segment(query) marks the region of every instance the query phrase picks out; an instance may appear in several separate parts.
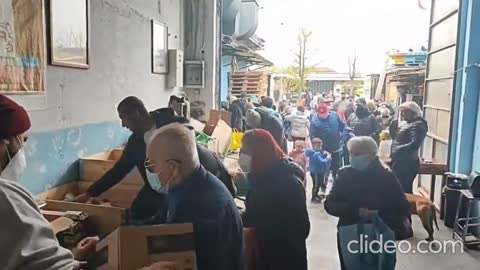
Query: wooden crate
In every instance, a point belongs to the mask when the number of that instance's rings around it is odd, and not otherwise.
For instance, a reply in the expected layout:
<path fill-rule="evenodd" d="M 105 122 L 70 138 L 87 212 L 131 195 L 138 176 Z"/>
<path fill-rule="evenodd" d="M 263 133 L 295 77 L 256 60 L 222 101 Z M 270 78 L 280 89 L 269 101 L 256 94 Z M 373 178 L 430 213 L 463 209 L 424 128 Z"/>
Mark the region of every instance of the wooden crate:
<path fill-rule="evenodd" d="M 266 94 L 268 86 L 268 76 L 263 72 L 237 72 L 231 74 L 230 79 L 230 95 L 239 96 L 244 92 L 250 96 L 262 96 Z"/>
<path fill-rule="evenodd" d="M 41 210 L 60 211 L 78 211 L 86 213 L 88 217 L 92 222 L 95 226 L 96 232 L 101 235 L 105 235 L 109 234 L 114 231 L 126 222 L 126 210 L 122 208 L 106 206 L 84 204 L 62 201 L 50 200 L 46 200 L 46 205 Z"/>
<path fill-rule="evenodd" d="M 126 208 L 130 208 L 134 200 L 137 196 L 139 192 L 143 187 L 145 185 L 135 185 L 123 184 L 121 183 L 116 185 L 104 193 L 97 197 L 98 200 L 105 200 L 109 202 L 113 205 L 119 207 Z M 80 192 L 84 192 L 94 183 L 85 181 L 79 181 L 78 183 Z"/>
<path fill-rule="evenodd" d="M 98 153 L 87 157 L 80 158 L 80 179 L 85 181 L 94 182 L 98 181 L 102 176 L 112 168 L 120 159 L 123 153 L 123 149 L 113 149 L 115 150 Z M 144 182 L 140 173 L 136 167 L 120 182 L 123 184 L 139 185 L 143 185 Z"/>
<path fill-rule="evenodd" d="M 95 199 L 100 200 L 105 200 L 109 202 L 112 206 L 122 208 L 130 208 L 133 201 L 136 197 L 139 191 L 142 189 L 143 185 L 130 185 L 121 183 L 116 185 Z M 49 200 L 64 201 L 67 194 L 75 196 L 85 192 L 94 182 L 80 181 L 72 183 L 68 184 L 57 187 L 40 194 L 36 195 L 36 198 L 43 200 Z"/>

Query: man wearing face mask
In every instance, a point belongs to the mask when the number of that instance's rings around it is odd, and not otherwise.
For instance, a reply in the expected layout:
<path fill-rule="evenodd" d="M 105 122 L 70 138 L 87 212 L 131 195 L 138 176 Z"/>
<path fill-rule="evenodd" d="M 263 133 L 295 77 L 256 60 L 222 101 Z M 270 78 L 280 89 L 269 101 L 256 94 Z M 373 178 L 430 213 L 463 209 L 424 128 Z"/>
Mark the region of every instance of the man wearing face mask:
<path fill-rule="evenodd" d="M 377 214 L 396 234 L 397 239 L 404 239 L 412 236 L 411 227 L 408 220 L 409 212 L 409 206 L 406 197 L 400 184 L 391 170 L 380 161 L 377 155 L 378 147 L 375 141 L 370 137 L 355 137 L 350 140 L 348 144 L 350 155 L 350 166 L 343 167 L 339 172 L 337 181 L 334 182 L 331 190 L 325 201 L 325 210 L 331 215 L 339 217 L 338 226 L 346 226 L 359 223 L 366 219 L 370 219 Z M 340 260 L 342 265 L 343 270 L 344 268 L 340 250 L 339 249 Z"/>
<path fill-rule="evenodd" d="M 0 221 L 0 263 L 0 268 L 8 270 L 12 269 L 78 269 L 81 265 L 74 258 L 70 251 L 61 247 L 48 223 L 42 215 L 32 195 L 25 189 L 18 184 L 26 167 L 24 144 L 27 139 L 26 133 L 31 126 L 29 117 L 25 109 L 5 96 L 0 94 Z M 88 238 L 82 241 L 75 254 L 78 259 L 94 248 L 98 239 Z"/>
<path fill-rule="evenodd" d="M 347 121 L 347 125 L 353 129 L 355 136 L 370 136 L 376 140 L 378 139 L 379 129 L 375 116 L 370 113 L 367 107 L 366 99 L 360 97 L 356 102 L 355 106 L 356 106 L 354 113 L 350 115 Z"/>
<path fill-rule="evenodd" d="M 134 222 L 147 220 L 155 216 L 155 219 L 162 216 L 162 211 L 159 207 L 165 200 L 165 192 L 159 188 L 155 181 L 150 181 L 145 172 L 144 162 L 145 160 L 146 146 L 149 142 L 154 131 L 159 128 L 170 123 L 180 123 L 186 125 L 190 124 L 186 118 L 177 116 L 172 108 L 163 108 L 149 113 L 141 100 L 134 96 L 130 96 L 121 101 L 118 107 L 118 112 L 119 116 L 122 121 L 122 126 L 128 128 L 132 133 L 128 141 L 122 156 L 112 169 L 107 172 L 104 176 L 93 184 L 85 193 L 78 196 L 74 200 L 78 202 L 86 202 L 89 198 L 99 196 L 117 184 L 133 169 L 137 167 L 145 183 L 144 187 L 138 194 L 131 207 L 132 219 Z M 223 164 L 215 154 L 201 145 L 197 145 L 197 149 L 202 165 L 210 172 L 216 175 L 226 185 L 232 196 L 235 196 L 235 189 L 231 178 Z"/>
<path fill-rule="evenodd" d="M 164 126 L 153 133 L 152 140 L 147 149 L 147 157 L 145 164 L 150 179 L 155 178 L 160 188 L 168 190 L 167 196 L 168 208 L 166 222 L 171 224 L 178 223 L 194 223 L 194 238 L 198 270 L 238 270 L 243 269 L 242 242 L 242 224 L 239 212 L 231 196 L 225 186 L 212 174 L 207 171 L 200 163 L 193 131 L 180 124 L 175 123 Z"/>

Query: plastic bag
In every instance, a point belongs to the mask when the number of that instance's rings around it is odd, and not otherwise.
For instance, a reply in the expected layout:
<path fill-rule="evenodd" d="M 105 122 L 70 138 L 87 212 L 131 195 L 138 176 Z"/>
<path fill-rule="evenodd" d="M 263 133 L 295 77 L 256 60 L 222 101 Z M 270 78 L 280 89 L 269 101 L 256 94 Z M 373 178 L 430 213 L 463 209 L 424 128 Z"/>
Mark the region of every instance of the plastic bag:
<path fill-rule="evenodd" d="M 235 151 L 240 150 L 242 146 L 242 142 L 244 134 L 243 133 L 238 131 L 239 130 L 234 129 L 233 133 L 232 134 L 232 138 L 230 148 L 231 151 Z"/>
<path fill-rule="evenodd" d="M 395 234 L 381 219 L 380 217 L 376 216 L 372 223 L 360 223 L 352 225 L 338 227 L 338 233 L 340 249 L 343 262 L 347 270 L 394 270 L 396 262 L 396 253 L 394 248 Z M 389 245 L 385 246 L 386 242 Z M 366 244 L 367 249 L 364 248 Z"/>
<path fill-rule="evenodd" d="M 380 141 L 378 150 L 378 154 L 380 158 L 389 158 L 390 156 L 392 141 L 393 140 L 383 140 L 385 141 Z"/>

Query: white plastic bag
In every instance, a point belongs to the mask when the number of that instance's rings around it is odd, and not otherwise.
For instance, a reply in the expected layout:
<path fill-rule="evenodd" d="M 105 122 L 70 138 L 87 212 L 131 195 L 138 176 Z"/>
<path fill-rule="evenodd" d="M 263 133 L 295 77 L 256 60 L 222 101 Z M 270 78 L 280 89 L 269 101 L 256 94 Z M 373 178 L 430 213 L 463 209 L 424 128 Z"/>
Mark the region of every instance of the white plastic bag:
<path fill-rule="evenodd" d="M 379 153 L 378 153 L 380 158 L 389 158 L 390 156 L 392 141 L 393 140 L 383 140 L 385 141 L 380 141 L 379 146 Z"/>

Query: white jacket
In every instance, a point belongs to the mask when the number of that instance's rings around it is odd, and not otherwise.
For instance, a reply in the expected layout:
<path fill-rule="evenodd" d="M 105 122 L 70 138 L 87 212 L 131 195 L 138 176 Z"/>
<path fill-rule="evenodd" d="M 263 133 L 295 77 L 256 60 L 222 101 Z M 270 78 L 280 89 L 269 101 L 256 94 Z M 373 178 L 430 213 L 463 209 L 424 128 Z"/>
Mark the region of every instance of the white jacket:
<path fill-rule="evenodd" d="M 309 135 L 310 122 L 307 115 L 303 112 L 298 111 L 293 114 L 286 117 L 284 121 L 289 121 L 291 124 L 291 130 L 290 135 L 293 137 L 307 138 Z"/>
<path fill-rule="evenodd" d="M 16 183 L 0 179 L 0 218 L 2 222 L 0 222 L 0 269 L 4 270 L 25 269 L 64 270 L 70 270 L 75 268 L 79 264 L 74 259 L 72 253 L 68 250 L 60 246 L 48 222 L 42 215 L 36 204 L 35 200 L 30 193 Z"/>

